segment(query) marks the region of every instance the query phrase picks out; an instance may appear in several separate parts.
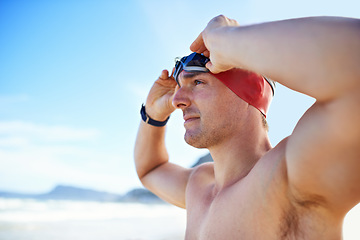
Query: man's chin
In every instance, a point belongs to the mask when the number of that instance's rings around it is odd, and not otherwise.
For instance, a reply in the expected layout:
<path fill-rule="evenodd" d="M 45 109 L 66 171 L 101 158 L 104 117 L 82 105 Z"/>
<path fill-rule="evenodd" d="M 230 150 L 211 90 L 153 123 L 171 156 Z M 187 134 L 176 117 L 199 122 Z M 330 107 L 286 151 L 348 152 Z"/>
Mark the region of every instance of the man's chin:
<path fill-rule="evenodd" d="M 200 149 L 206 148 L 206 147 L 200 139 L 202 138 L 200 138 L 188 133 L 185 133 L 184 139 L 187 144 L 193 147 Z"/>

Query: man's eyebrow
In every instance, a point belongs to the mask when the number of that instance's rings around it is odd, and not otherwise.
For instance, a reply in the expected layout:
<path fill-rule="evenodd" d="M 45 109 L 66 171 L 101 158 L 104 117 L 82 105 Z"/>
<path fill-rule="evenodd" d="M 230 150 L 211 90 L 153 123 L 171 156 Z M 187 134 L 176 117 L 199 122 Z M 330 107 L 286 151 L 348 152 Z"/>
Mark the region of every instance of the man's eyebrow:
<path fill-rule="evenodd" d="M 182 78 L 186 79 L 190 79 L 195 77 L 199 75 L 205 74 L 207 73 L 201 72 L 184 72 L 182 76 Z"/>

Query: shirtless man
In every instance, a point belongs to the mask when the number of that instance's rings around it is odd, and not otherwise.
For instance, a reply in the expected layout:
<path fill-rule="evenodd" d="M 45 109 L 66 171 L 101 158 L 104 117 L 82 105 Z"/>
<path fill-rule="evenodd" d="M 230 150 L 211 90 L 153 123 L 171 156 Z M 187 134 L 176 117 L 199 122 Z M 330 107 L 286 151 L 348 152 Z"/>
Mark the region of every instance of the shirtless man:
<path fill-rule="evenodd" d="M 143 185 L 165 200 L 187 210 L 187 222 L 186 239 L 243 239 L 248 240 L 311 239 L 342 240 L 342 224 L 346 213 L 360 201 L 360 20 L 328 17 L 295 19 L 242 27 L 235 21 L 219 15 L 211 21 L 191 46 L 190 50 L 209 56 L 211 61 L 205 64 L 212 73 L 184 71 L 180 72 L 177 79 L 179 84 L 164 70 L 154 84 L 148 96 L 138 134 L 135 149 L 135 162 L 138 175 Z M 234 68 L 246 69 L 276 81 L 290 88 L 315 98 L 316 102 L 299 121 L 292 134 L 274 147 L 271 146 L 262 119 L 263 112 L 237 95 L 233 90 L 218 79 L 216 74 Z M 200 165 L 193 169 L 187 169 L 169 162 L 164 140 L 165 127 L 150 124 L 161 125 L 177 107 L 184 112 L 185 141 L 196 148 L 208 148 L 215 162 Z"/>

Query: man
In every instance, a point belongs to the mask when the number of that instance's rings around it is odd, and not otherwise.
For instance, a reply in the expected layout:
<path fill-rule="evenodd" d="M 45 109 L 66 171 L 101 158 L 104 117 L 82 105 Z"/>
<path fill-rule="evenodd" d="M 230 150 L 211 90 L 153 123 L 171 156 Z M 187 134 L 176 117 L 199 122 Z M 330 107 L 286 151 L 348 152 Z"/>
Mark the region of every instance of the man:
<path fill-rule="evenodd" d="M 235 21 L 219 15 L 212 20 L 189 48 L 210 58 L 209 62 L 203 63 L 210 72 L 201 71 L 196 73 L 185 70 L 175 74 L 179 84 L 164 70 L 151 89 L 142 112 L 145 121 L 141 122 L 135 148 L 135 162 L 138 175 L 145 187 L 167 201 L 187 210 L 187 222 L 186 239 L 342 239 L 342 224 L 345 214 L 360 201 L 360 20 L 328 17 L 295 19 L 242 27 Z M 233 71 L 234 68 L 246 69 L 276 81 L 292 89 L 314 97 L 316 102 L 299 121 L 292 134 L 272 149 L 261 116 L 267 114 L 235 93 L 242 86 L 229 87 L 226 82 L 216 77 L 223 72 Z M 208 148 L 215 162 L 200 165 L 192 170 L 169 163 L 164 141 L 166 120 L 177 107 L 184 112 L 185 139 L 188 144 L 200 148 Z M 258 76 L 254 81 L 265 79 Z M 183 68 L 187 67 L 184 59 Z"/>

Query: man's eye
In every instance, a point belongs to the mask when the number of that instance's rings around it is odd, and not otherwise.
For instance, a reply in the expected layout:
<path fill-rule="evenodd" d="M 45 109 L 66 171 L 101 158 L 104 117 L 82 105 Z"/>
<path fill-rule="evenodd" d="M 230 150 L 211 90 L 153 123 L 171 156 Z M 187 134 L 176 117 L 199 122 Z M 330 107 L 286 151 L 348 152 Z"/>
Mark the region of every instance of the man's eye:
<path fill-rule="evenodd" d="M 196 85 L 202 84 L 204 82 L 198 81 L 200 80 L 195 80 L 194 83 Z"/>

